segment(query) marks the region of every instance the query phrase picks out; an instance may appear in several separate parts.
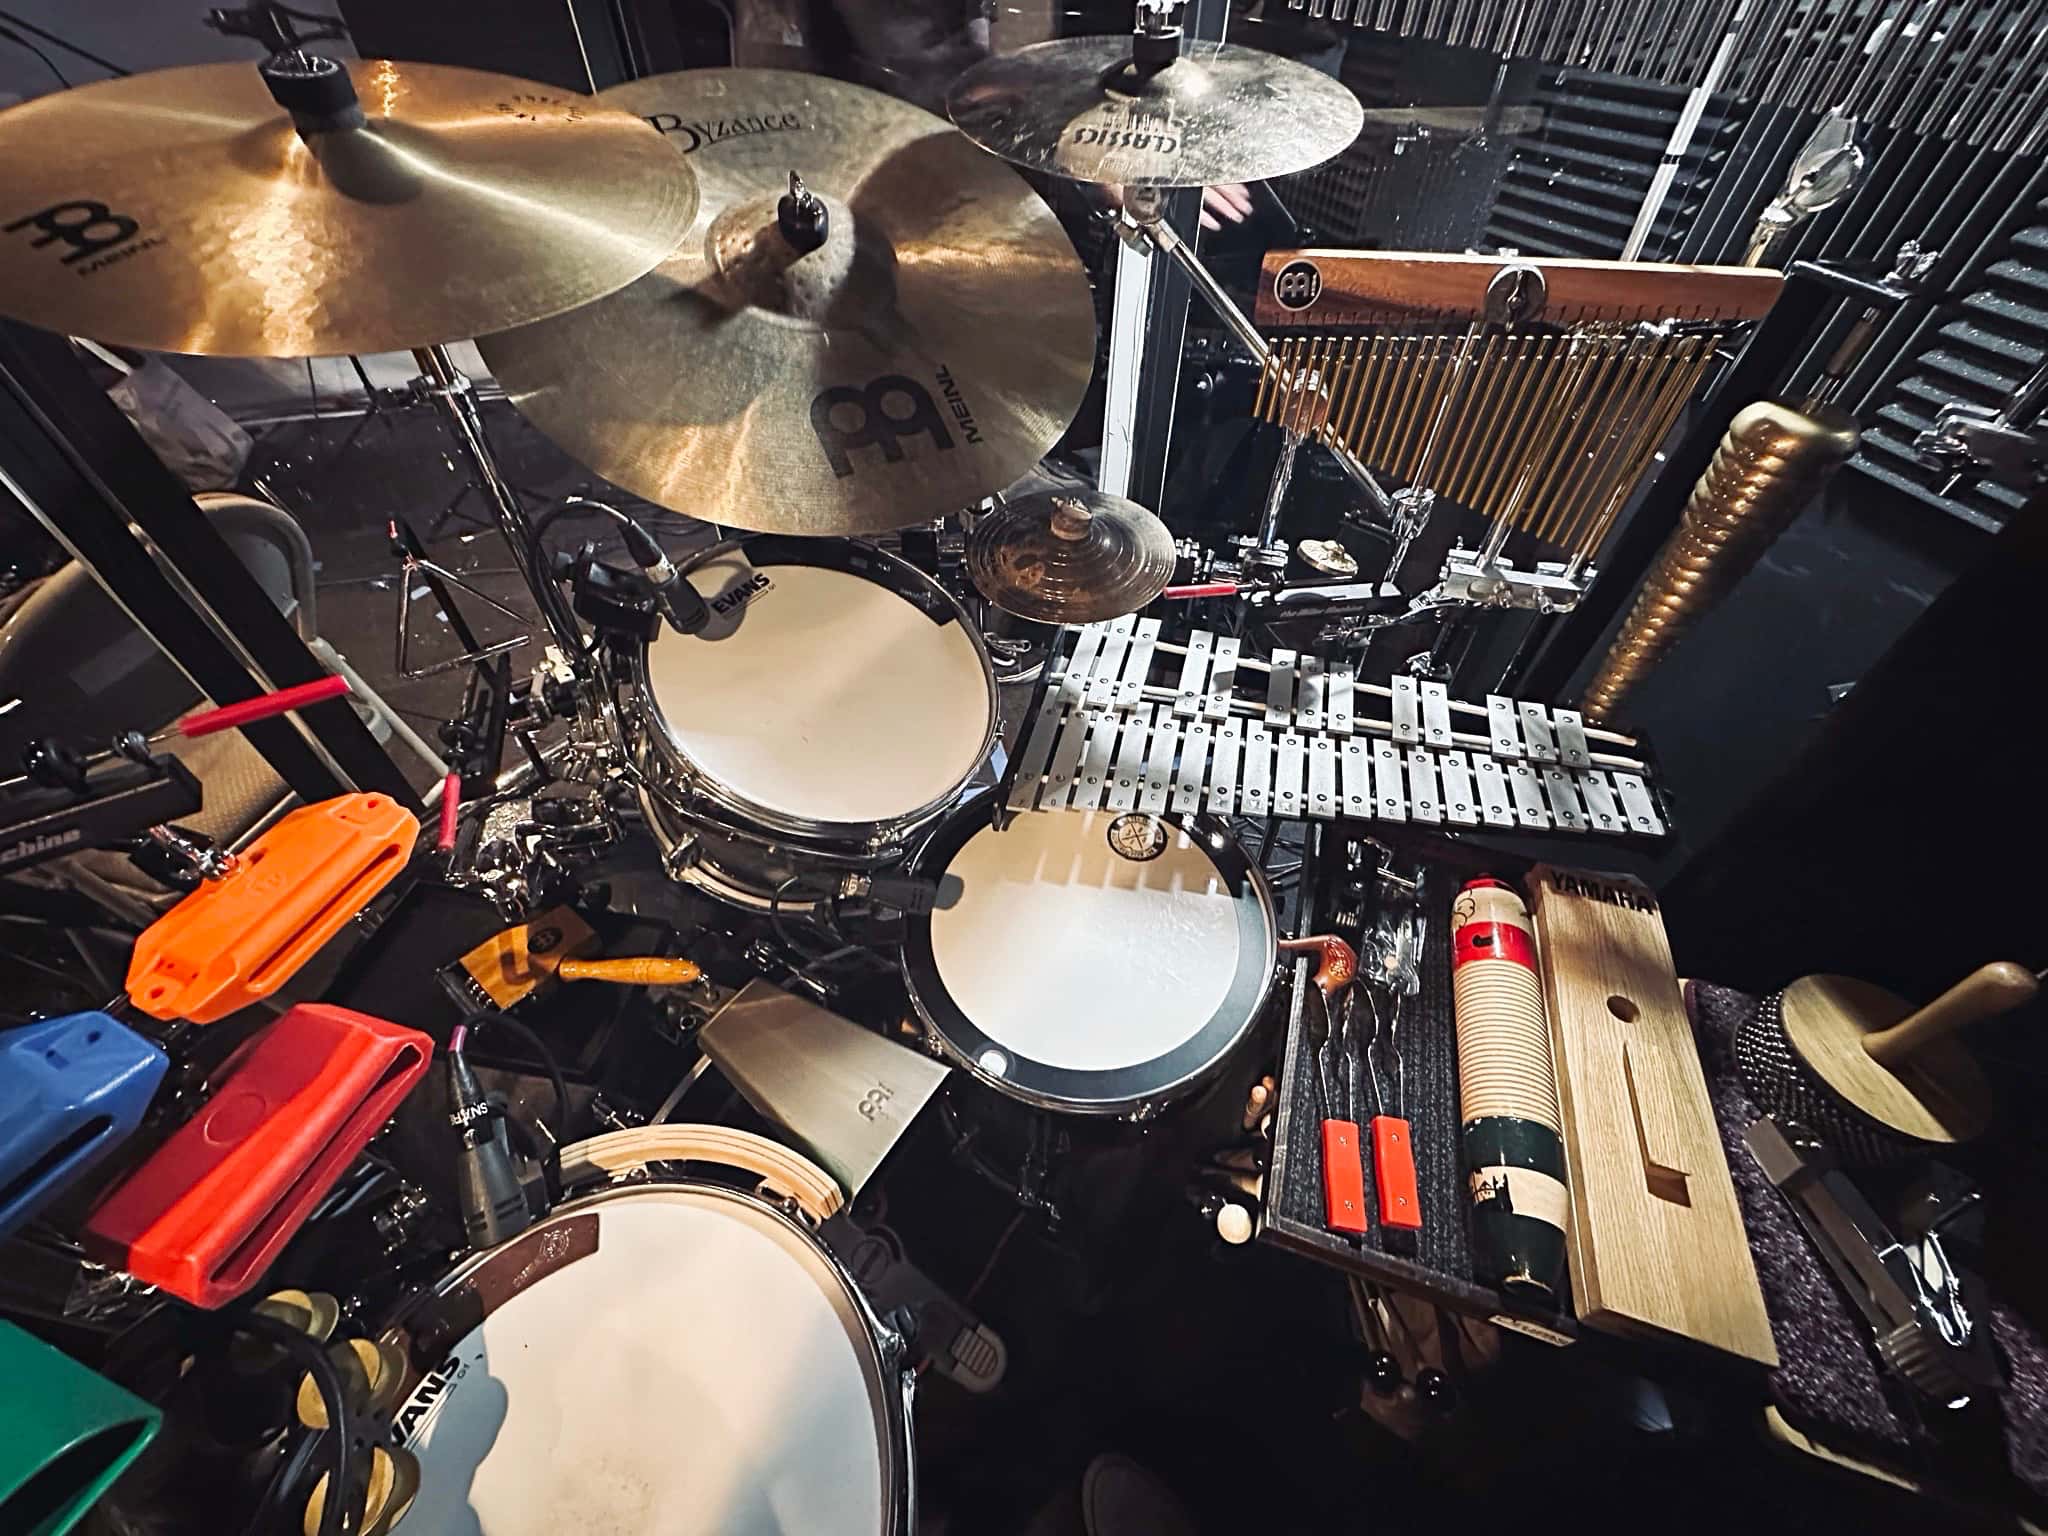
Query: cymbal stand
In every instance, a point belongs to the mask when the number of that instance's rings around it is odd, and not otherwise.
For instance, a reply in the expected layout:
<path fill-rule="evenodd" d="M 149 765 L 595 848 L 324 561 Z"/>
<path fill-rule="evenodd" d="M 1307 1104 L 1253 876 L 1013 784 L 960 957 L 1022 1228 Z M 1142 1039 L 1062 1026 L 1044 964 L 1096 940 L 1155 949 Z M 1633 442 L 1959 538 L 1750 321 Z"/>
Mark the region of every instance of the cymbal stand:
<path fill-rule="evenodd" d="M 456 367 L 445 345 L 414 349 L 414 357 L 473 472 L 519 572 L 534 595 L 545 628 L 580 682 L 591 685 L 597 681 L 586 657 L 582 633 L 556 584 L 535 562 L 535 543 L 531 522 L 513 486 L 503 477 L 485 435 L 472 381 Z"/>
<path fill-rule="evenodd" d="M 1164 218 L 1161 188 L 1142 186 L 1126 188 L 1125 203 L 1118 221 L 1118 233 L 1132 248 L 1156 250 L 1177 264 L 1207 305 L 1247 349 L 1263 369 L 1270 365 L 1271 350 L 1266 340 L 1194 253 Z M 1395 517 L 1395 502 L 1356 456 L 1335 444 L 1326 444 L 1341 468 L 1363 494 L 1372 512 L 1391 523 Z"/>

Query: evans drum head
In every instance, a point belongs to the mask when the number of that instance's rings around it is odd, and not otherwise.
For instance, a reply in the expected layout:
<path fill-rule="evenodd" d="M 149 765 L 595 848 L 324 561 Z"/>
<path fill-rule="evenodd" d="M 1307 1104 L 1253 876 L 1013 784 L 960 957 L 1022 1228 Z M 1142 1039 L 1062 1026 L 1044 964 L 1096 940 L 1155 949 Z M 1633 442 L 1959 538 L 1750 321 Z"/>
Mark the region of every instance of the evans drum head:
<path fill-rule="evenodd" d="M 422 1484 L 403 1528 L 443 1536 L 553 1536 L 581 1532 L 660 1532 L 667 1536 L 901 1536 L 909 1519 L 909 1442 L 905 1391 L 884 1358 L 877 1325 L 838 1265 L 806 1231 L 764 1201 L 720 1185 L 655 1184 L 618 1187 L 564 1206 L 515 1241 L 470 1260 L 402 1316 L 387 1337 L 405 1347 L 414 1380 L 394 1419 L 394 1438 L 418 1458 Z"/>
<path fill-rule="evenodd" d="M 1044 1108 L 1086 1113 L 1144 1114 L 1190 1091 L 1216 1070 L 1257 1020 L 1274 976 L 1275 924 L 1269 892 L 1235 840 L 1205 820 L 1093 811 L 1026 812 L 999 832 L 991 826 L 992 795 L 979 798 L 940 826 L 915 861 L 916 874 L 939 882 L 938 908 L 908 927 L 903 960 L 913 1002 L 940 1045 L 967 1070 L 1007 1095 Z"/>
<path fill-rule="evenodd" d="M 996 726 L 996 690 L 981 639 L 951 596 L 916 568 L 873 548 L 850 541 L 757 536 L 700 561 L 685 573 L 713 610 L 708 628 L 693 636 L 664 629 L 644 652 L 639 675 L 651 744 L 668 763 L 685 795 L 710 801 L 744 824 L 792 837 L 866 840 L 921 821 L 953 800 L 988 754 Z"/>

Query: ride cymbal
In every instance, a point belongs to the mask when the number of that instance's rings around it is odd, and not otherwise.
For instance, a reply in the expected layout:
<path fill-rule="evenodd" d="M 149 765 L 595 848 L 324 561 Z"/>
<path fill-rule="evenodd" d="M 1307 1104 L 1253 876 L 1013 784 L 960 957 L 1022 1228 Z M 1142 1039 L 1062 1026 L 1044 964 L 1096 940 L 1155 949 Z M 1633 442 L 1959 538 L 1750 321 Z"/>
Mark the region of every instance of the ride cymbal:
<path fill-rule="evenodd" d="M 547 85 L 468 69 L 357 60 L 347 64 L 365 120 L 303 139 L 252 61 L 169 69 L 59 91 L 0 114 L 0 312 L 40 326 L 105 342 L 183 353 L 286 357 L 399 350 L 459 340 L 569 310 L 631 282 L 672 251 L 697 206 L 688 169 L 643 121 Z"/>
<path fill-rule="evenodd" d="M 1131 36 L 1060 38 L 989 59 L 968 70 L 949 88 L 946 108 L 961 132 L 997 156 L 1025 168 L 1087 182 L 1166 188 L 1264 180 L 1320 165 L 1345 149 L 1360 133 L 1364 110 L 1347 86 L 1306 66 L 1252 49 L 1201 41 L 1163 67 L 1147 70 L 1132 62 Z"/>
<path fill-rule="evenodd" d="M 631 82 L 597 98 L 649 118 L 695 170 L 702 205 L 676 253 L 639 282 L 577 312 L 482 340 L 483 354 L 519 409 L 563 449 L 612 481 L 654 502 L 725 526 L 786 534 L 852 536 L 942 517 L 1014 482 L 1056 441 L 1080 406 L 1095 358 L 1094 306 L 1082 266 L 1052 213 L 1019 177 L 930 114 L 864 88 L 795 72 L 710 68 Z"/>
<path fill-rule="evenodd" d="M 1172 579 L 1176 555 L 1172 534 L 1158 517 L 1136 502 L 1098 492 L 1060 491 L 1020 497 L 978 518 L 966 544 L 966 570 L 977 589 L 996 607 L 1015 616 L 1046 623 L 1092 623 L 1130 614 L 1158 597 Z"/>

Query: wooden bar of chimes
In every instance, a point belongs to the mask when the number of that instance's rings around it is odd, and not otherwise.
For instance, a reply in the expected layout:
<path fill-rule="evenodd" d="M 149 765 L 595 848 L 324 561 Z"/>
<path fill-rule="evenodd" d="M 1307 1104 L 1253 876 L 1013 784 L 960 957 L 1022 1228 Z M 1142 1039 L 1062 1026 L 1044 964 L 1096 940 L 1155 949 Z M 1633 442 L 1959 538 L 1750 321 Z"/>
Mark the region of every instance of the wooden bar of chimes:
<path fill-rule="evenodd" d="M 1779 273 L 1764 269 L 1315 249 L 1271 252 L 1264 260 L 1255 319 L 1273 341 L 1252 414 L 1352 455 L 1375 471 L 1483 513 L 1505 532 L 1524 532 L 1576 562 L 1589 562 L 1729 332 L 1766 314 L 1783 284 Z"/>

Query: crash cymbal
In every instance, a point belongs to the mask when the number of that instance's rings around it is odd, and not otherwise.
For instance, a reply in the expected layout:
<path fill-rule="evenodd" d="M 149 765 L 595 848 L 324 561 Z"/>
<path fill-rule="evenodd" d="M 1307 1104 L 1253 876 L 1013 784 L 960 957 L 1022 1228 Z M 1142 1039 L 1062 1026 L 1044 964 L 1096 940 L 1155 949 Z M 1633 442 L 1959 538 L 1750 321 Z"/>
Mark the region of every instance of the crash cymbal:
<path fill-rule="evenodd" d="M 1062 491 L 1021 496 L 978 518 L 966 544 L 966 570 L 977 589 L 996 607 L 1015 616 L 1046 623 L 1091 623 L 1135 612 L 1158 596 L 1171 581 L 1176 555 L 1172 534 L 1158 517 L 1136 502 L 1098 492 Z"/>
<path fill-rule="evenodd" d="M 1131 63 L 1132 40 L 1128 35 L 1056 39 L 983 61 L 958 78 L 948 91 L 947 110 L 961 130 L 982 147 L 1018 166 L 1081 181 L 1157 187 L 1189 187 L 1270 179 L 1321 164 L 1344 150 L 1359 134 L 1363 109 L 1348 87 L 1304 65 L 1253 49 L 1200 41 L 1165 67 L 1147 71 Z"/>
<path fill-rule="evenodd" d="M 695 170 L 702 206 L 677 251 L 646 278 L 584 310 L 482 340 L 483 354 L 519 409 L 562 448 L 607 478 L 661 505 L 736 528 L 811 536 L 874 533 L 942 516 L 1014 482 L 1057 440 L 1079 407 L 1094 362 L 1094 308 L 1083 268 L 1053 214 L 1022 180 L 932 115 L 863 87 L 781 70 L 704 69 L 642 80 L 604 92 L 597 100 L 647 116 Z M 822 243 L 807 252 L 791 174 L 826 212 Z M 790 199 L 794 233 L 784 234 L 779 209 Z"/>
<path fill-rule="evenodd" d="M 459 68 L 360 60 L 347 65 L 365 115 L 362 125 L 301 136 L 252 62 L 169 69 L 58 91 L 0 114 L 0 311 L 33 324 L 110 343 L 177 352 L 245 356 L 300 356 L 407 349 L 452 341 L 569 310 L 631 282 L 672 251 L 697 206 L 687 165 L 641 120 L 547 85 Z"/>

